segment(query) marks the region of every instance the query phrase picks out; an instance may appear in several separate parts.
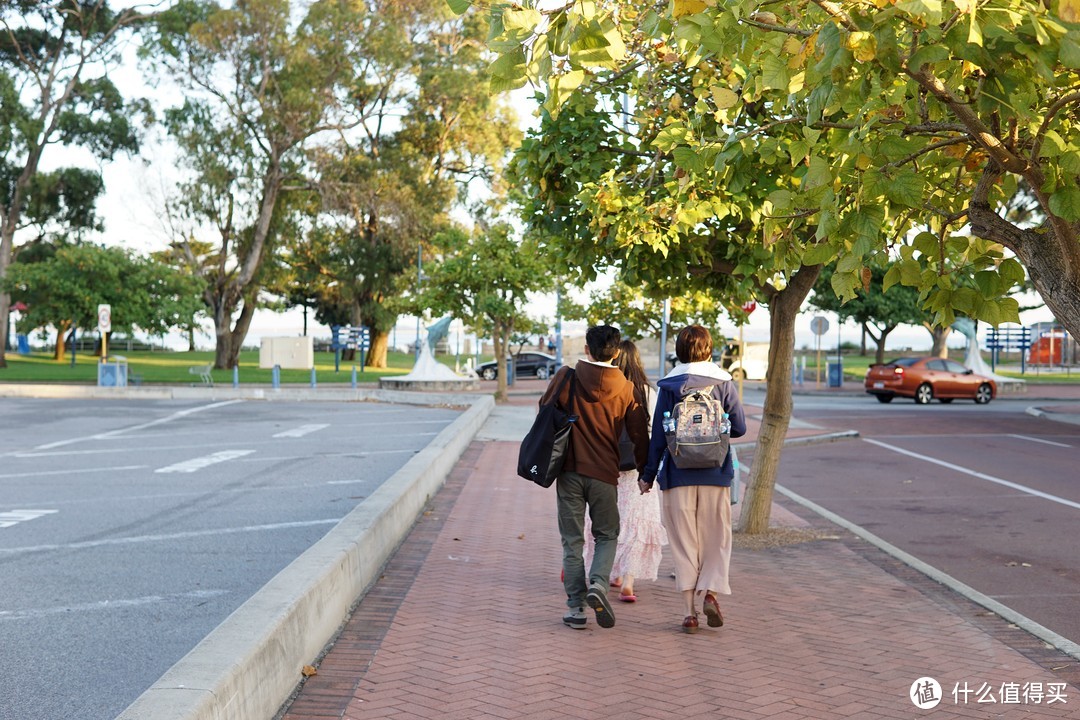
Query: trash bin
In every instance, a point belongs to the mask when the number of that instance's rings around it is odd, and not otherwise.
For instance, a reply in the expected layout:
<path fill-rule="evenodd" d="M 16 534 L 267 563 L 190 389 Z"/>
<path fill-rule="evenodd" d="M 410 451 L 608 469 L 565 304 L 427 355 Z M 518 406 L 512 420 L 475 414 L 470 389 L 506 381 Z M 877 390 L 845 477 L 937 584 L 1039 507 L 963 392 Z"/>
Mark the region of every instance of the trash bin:
<path fill-rule="evenodd" d="M 827 375 L 828 379 L 828 387 L 842 387 L 843 375 L 842 361 L 828 362 L 828 371 Z"/>
<path fill-rule="evenodd" d="M 30 354 L 30 348 L 27 335 L 23 334 L 17 334 L 17 352 L 21 355 L 26 355 Z"/>
<path fill-rule="evenodd" d="M 507 386 L 513 386 L 515 381 L 515 361 L 513 356 L 508 355 L 506 358 L 506 368 Z"/>
<path fill-rule="evenodd" d="M 127 387 L 128 383 L 128 366 L 127 357 L 117 355 L 105 358 L 98 365 L 98 380 L 97 385 L 100 387 Z"/>

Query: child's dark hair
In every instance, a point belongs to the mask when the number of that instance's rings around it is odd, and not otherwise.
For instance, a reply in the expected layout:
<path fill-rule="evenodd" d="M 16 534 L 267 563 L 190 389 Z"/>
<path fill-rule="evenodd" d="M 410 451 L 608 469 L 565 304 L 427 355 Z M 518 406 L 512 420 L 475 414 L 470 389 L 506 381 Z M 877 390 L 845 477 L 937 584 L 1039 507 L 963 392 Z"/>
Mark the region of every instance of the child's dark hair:
<path fill-rule="evenodd" d="M 621 334 L 618 329 L 609 325 L 602 325 L 589 328 L 586 334 L 586 344 L 592 359 L 601 362 L 608 362 L 614 357 L 618 349 L 621 338 Z"/>

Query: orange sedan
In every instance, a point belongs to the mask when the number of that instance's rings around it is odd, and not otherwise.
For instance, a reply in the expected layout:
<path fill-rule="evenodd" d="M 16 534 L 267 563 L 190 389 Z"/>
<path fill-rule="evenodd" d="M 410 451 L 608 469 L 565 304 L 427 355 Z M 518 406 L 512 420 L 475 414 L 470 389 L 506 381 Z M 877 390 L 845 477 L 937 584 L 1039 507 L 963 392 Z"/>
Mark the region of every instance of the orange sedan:
<path fill-rule="evenodd" d="M 996 383 L 990 378 L 979 375 L 957 362 L 937 357 L 904 357 L 882 364 L 870 365 L 865 380 L 866 392 L 876 397 L 879 402 L 887 403 L 897 396 L 913 398 L 917 404 L 926 404 L 935 398 L 946 404 L 957 398 L 973 399 L 975 403 L 984 404 L 996 397 Z"/>

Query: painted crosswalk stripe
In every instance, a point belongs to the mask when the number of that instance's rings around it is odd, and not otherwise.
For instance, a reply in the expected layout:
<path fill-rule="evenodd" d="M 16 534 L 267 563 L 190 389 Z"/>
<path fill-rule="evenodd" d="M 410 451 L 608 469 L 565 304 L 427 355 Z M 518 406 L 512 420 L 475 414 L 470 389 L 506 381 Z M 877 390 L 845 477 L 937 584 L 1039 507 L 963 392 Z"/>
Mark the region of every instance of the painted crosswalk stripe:
<path fill-rule="evenodd" d="M 223 462 L 245 456 L 256 451 L 253 450 L 227 450 L 188 460 L 155 470 L 156 473 L 191 473 L 217 463 Z"/>
<path fill-rule="evenodd" d="M 11 527 L 19 523 L 39 518 L 51 514 L 57 513 L 59 510 L 51 509 L 24 509 L 5 512 L 0 512 L 0 529 Z"/>
<path fill-rule="evenodd" d="M 316 431 L 329 427 L 329 424 L 307 424 L 285 431 L 273 435 L 274 438 L 278 438 L 293 437 L 298 438 Z"/>

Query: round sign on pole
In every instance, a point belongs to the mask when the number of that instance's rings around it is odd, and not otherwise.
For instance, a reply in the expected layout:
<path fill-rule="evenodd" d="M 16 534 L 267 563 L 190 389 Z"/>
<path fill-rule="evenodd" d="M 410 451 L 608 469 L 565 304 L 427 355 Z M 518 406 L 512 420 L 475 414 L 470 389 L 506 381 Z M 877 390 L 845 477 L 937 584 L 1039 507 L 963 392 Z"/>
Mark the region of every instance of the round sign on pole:
<path fill-rule="evenodd" d="M 752 313 L 756 308 L 756 302 L 752 300 L 747 302 L 742 305 L 742 310 L 748 315 Z"/>
<path fill-rule="evenodd" d="M 98 307 L 98 328 L 100 332 L 105 333 L 111 332 L 111 306 L 107 304 L 100 304 Z"/>
<path fill-rule="evenodd" d="M 819 336 L 823 335 L 829 330 L 829 322 L 824 316 L 815 316 L 812 320 L 810 326 L 813 333 Z"/>

